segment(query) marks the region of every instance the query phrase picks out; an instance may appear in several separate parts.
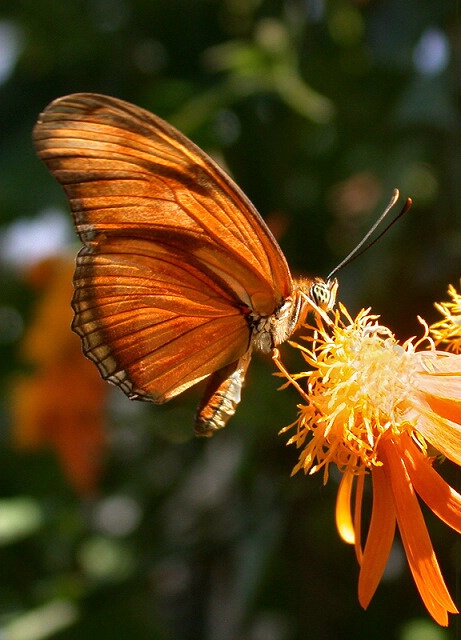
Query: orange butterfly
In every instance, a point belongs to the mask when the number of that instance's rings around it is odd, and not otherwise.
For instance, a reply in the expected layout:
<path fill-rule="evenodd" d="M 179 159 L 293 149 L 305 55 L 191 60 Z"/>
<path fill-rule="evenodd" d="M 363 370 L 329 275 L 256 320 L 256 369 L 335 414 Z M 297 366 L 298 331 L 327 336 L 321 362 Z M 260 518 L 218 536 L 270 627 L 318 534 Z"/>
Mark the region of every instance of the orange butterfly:
<path fill-rule="evenodd" d="M 253 349 L 268 352 L 291 336 L 313 305 L 327 310 L 334 305 L 337 280 L 293 280 L 282 251 L 258 212 L 236 184 L 199 148 L 170 125 L 145 110 L 115 98 L 93 94 L 76 94 L 54 100 L 41 114 L 34 130 L 34 142 L 39 155 L 66 191 L 83 248 L 78 252 L 72 304 L 75 313 L 72 328 L 81 338 L 85 355 L 96 364 L 103 378 L 120 387 L 129 398 L 163 403 L 208 376 L 208 384 L 196 416 L 196 433 L 207 436 L 224 426 L 235 411 Z"/>

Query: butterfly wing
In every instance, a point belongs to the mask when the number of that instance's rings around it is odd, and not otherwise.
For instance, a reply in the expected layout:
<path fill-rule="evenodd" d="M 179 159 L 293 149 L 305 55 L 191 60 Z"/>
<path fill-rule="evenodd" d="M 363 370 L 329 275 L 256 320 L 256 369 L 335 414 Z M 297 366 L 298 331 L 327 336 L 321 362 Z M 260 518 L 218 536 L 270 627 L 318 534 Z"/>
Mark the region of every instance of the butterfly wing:
<path fill-rule="evenodd" d="M 232 262 L 233 286 L 254 295 L 256 309 L 267 315 L 291 293 L 291 276 L 284 256 L 260 215 L 243 193 L 218 165 L 188 139 L 166 122 L 144 110 L 115 98 L 93 94 L 76 94 L 53 101 L 41 115 L 34 132 L 35 145 L 40 156 L 67 192 L 78 233 L 85 244 L 97 243 L 99 234 L 139 236 L 145 238 L 167 238 L 172 245 L 187 248 L 195 256 L 207 263 L 218 275 L 223 276 L 222 255 Z"/>
<path fill-rule="evenodd" d="M 248 350 L 250 334 L 243 310 L 269 316 L 292 291 L 292 281 L 284 256 L 261 217 L 243 193 L 211 159 L 175 129 L 149 112 L 114 98 L 92 94 L 76 94 L 53 101 L 41 115 L 33 133 L 37 152 L 67 192 L 78 234 L 85 245 L 78 256 L 73 304 L 75 315 L 73 327 L 82 338 L 86 356 L 95 361 L 104 377 L 121 387 L 128 395 L 163 402 L 207 375 L 241 357 Z"/>
<path fill-rule="evenodd" d="M 129 397 L 149 400 L 160 403 L 178 394 L 215 370 L 219 369 L 246 352 L 249 345 L 249 329 L 243 314 L 228 293 L 200 270 L 186 261 L 186 256 L 155 243 L 138 238 L 108 238 L 91 249 L 83 248 L 79 253 L 74 281 L 75 287 L 73 302 L 75 313 L 73 329 L 81 336 L 85 354 L 96 363 L 103 377 L 120 387 Z"/>

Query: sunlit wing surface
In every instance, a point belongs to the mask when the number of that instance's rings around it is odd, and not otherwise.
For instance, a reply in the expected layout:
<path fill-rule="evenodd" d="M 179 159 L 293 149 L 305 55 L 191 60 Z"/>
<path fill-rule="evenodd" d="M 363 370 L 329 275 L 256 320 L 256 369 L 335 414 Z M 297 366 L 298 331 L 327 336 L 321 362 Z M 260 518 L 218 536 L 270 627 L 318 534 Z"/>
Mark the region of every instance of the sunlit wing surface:
<path fill-rule="evenodd" d="M 294 285 L 283 253 L 255 208 L 224 171 L 193 143 L 166 122 L 144 110 L 118 99 L 94 94 L 76 94 L 53 101 L 40 116 L 33 133 L 38 154 L 67 192 L 77 231 L 84 246 L 78 256 L 74 280 L 75 292 L 72 303 L 75 314 L 73 329 L 81 336 L 84 353 L 97 365 L 103 377 L 119 386 L 130 397 L 162 403 L 214 372 L 219 372 L 210 388 L 209 405 L 202 403 L 199 417 L 206 432 L 208 422 L 223 426 L 236 407 L 253 346 L 266 351 L 292 333 L 305 302 Z"/>

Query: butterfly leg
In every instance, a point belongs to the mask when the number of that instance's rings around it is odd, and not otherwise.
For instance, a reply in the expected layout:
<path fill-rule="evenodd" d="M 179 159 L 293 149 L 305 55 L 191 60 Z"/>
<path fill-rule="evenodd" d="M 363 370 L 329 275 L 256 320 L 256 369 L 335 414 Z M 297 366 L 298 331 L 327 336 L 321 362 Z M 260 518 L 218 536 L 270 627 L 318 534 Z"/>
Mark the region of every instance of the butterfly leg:
<path fill-rule="evenodd" d="M 240 401 L 242 388 L 249 363 L 251 359 L 251 350 L 239 359 L 213 373 L 210 377 L 197 411 L 194 428 L 196 435 L 210 437 L 216 431 L 224 427 L 229 419 L 233 416 Z"/>

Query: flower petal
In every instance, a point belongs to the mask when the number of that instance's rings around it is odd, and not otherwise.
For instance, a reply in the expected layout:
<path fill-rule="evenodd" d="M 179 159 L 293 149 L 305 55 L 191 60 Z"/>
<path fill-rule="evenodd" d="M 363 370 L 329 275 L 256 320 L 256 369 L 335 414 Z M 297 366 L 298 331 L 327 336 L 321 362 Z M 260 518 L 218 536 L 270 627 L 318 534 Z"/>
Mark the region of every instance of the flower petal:
<path fill-rule="evenodd" d="M 336 524 L 339 534 L 344 541 L 349 544 L 355 544 L 355 532 L 351 512 L 351 495 L 354 478 L 354 474 L 346 472 L 342 476 L 338 491 L 336 503 L 336 510 L 335 514 L 336 518 Z"/>
<path fill-rule="evenodd" d="M 461 393 L 461 378 L 459 372 L 456 372 L 457 375 L 432 373 L 424 373 L 418 372 L 417 377 L 418 378 L 417 385 L 419 390 L 437 397 L 447 398 L 459 400 Z M 457 358 L 460 356 L 453 356 Z"/>
<path fill-rule="evenodd" d="M 433 512 L 444 522 L 455 530 L 461 533 L 461 497 L 433 468 L 428 458 L 424 456 L 415 444 L 407 434 L 402 434 L 403 453 L 406 467 L 412 483 L 417 493 Z"/>
<path fill-rule="evenodd" d="M 444 582 L 416 496 L 400 452 L 403 456 L 403 448 L 398 440 L 389 437 L 381 439 L 380 448 L 383 459 L 385 472 L 392 487 L 397 520 L 402 540 L 413 577 L 422 598 L 429 612 L 440 625 L 447 626 L 448 622 L 447 612 L 458 613 Z"/>
<path fill-rule="evenodd" d="M 461 374 L 461 356 L 458 354 L 449 353 L 444 351 L 422 351 L 418 353 L 424 371 L 437 374 Z"/>
<path fill-rule="evenodd" d="M 449 420 L 453 422 L 459 422 L 461 411 L 461 400 L 457 398 L 458 399 L 434 397 L 430 395 L 426 395 L 425 399 L 431 409 L 441 417 Z M 461 395 L 461 389 L 460 391 L 460 397 Z"/>
<path fill-rule="evenodd" d="M 386 565 L 392 545 L 395 533 L 395 511 L 392 492 L 387 480 L 386 475 L 382 467 L 374 467 L 372 471 L 373 501 L 371 519 L 360 570 L 358 585 L 358 598 L 362 607 L 366 608 L 371 600 L 380 581 Z"/>
<path fill-rule="evenodd" d="M 362 509 L 363 493 L 365 476 L 364 474 L 360 474 L 357 479 L 357 483 L 355 495 L 354 514 L 355 545 L 355 552 L 358 563 L 361 564 L 363 556 L 363 553 L 361 541 L 361 529 Z"/>
<path fill-rule="evenodd" d="M 418 430 L 427 441 L 431 444 L 442 454 L 459 466 L 461 465 L 461 450 L 460 445 L 461 429 L 460 424 L 441 417 L 436 413 L 420 406 L 410 411 L 406 416 L 411 422 L 413 418 Z"/>

